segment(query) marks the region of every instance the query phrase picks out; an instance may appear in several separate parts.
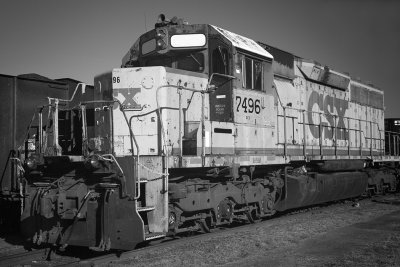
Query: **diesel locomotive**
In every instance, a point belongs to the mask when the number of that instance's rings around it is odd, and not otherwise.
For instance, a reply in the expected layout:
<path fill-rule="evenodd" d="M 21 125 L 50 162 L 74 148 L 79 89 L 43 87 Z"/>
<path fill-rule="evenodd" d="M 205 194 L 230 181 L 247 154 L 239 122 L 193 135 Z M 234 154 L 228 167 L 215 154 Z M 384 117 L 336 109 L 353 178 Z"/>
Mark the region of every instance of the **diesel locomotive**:
<path fill-rule="evenodd" d="M 30 128 L 35 138 L 29 140 L 31 148 L 19 163 L 23 209 L 20 222 L 21 231 L 33 244 L 51 244 L 62 247 L 69 245 L 90 247 L 97 250 L 132 249 L 141 243 L 188 231 L 204 231 L 236 221 L 254 222 L 284 210 L 355 197 L 365 194 L 377 194 L 396 191 L 398 183 L 399 142 L 396 132 L 385 133 L 383 90 L 315 62 L 209 24 L 189 24 L 181 19 L 166 20 L 162 15 L 154 29 L 141 35 L 123 58 L 121 67 L 95 77 L 93 93 L 87 96 L 84 84 L 79 85 L 68 98 L 48 97 L 46 105 L 38 109 L 36 118 Z"/>

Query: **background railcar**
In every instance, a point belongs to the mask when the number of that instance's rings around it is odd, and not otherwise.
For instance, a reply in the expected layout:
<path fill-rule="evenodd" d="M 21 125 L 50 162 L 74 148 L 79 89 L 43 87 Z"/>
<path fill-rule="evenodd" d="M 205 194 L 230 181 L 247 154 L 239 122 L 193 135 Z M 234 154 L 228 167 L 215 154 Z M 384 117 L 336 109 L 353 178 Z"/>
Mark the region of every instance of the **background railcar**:
<path fill-rule="evenodd" d="M 400 119 L 398 118 L 385 118 L 385 149 L 386 155 L 392 155 L 399 156 L 400 154 Z"/>
<path fill-rule="evenodd" d="M 43 116 L 47 116 L 49 107 L 49 98 L 69 99 L 72 95 L 76 87 L 81 82 L 71 79 L 65 79 L 53 80 L 37 74 L 26 74 L 15 76 L 0 74 L 0 98 L 2 101 L 0 108 L 1 115 L 0 120 L 0 170 L 1 174 L 0 185 L 0 221 L 3 227 L 7 224 L 7 226 L 18 227 L 17 222 L 23 206 L 24 190 L 24 182 L 20 174 L 23 170 L 22 166 L 31 153 L 35 153 L 39 139 L 39 128 L 37 112 L 39 109 L 43 109 Z M 93 93 L 93 87 L 87 85 L 87 91 Z M 63 124 L 59 126 L 62 132 Z M 68 107 L 63 105 L 62 110 Z M 64 139 L 61 136 L 61 145 Z"/>

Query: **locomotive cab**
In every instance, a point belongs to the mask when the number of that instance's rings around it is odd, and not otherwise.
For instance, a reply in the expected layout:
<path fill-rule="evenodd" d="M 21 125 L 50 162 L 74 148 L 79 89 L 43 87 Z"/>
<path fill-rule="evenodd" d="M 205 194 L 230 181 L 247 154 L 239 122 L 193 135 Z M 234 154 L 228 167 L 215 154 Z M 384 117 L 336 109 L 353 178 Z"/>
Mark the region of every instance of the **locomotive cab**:
<path fill-rule="evenodd" d="M 156 29 L 141 36 L 131 48 L 122 61 L 122 67 L 143 67 L 156 65 L 206 74 L 212 79 L 213 74 L 219 74 L 228 75 L 235 78 L 219 85 L 216 91 L 209 92 L 206 108 L 208 140 L 209 144 L 206 148 L 206 154 L 223 155 L 234 155 L 261 154 L 275 145 L 274 139 L 275 129 L 273 78 L 273 56 L 253 40 L 212 25 L 179 25 L 160 23 Z M 199 143 L 196 150 L 196 132 L 200 123 L 188 120 L 184 124 L 183 152 L 187 155 L 200 155 Z M 213 79 L 222 79 L 216 75 Z"/>

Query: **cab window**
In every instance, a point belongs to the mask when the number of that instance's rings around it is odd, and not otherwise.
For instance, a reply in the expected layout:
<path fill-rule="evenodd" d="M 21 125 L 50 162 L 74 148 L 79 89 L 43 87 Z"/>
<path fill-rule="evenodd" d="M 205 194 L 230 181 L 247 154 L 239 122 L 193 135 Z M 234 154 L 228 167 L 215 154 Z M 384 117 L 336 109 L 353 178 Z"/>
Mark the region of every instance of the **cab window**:
<path fill-rule="evenodd" d="M 204 55 L 201 53 L 190 53 L 190 54 L 182 56 L 177 58 L 177 69 L 188 70 L 186 71 L 202 72 L 204 69 Z"/>
<path fill-rule="evenodd" d="M 145 66 L 161 66 L 190 71 L 199 72 L 203 72 L 204 68 L 204 55 L 201 53 L 190 53 L 188 54 L 186 53 L 177 57 L 164 56 L 160 57 L 160 56 L 148 58 L 145 62 Z"/>
<path fill-rule="evenodd" d="M 212 73 L 229 74 L 228 72 L 229 68 L 228 63 L 228 50 L 224 47 L 219 46 L 215 48 L 212 53 Z"/>
<path fill-rule="evenodd" d="M 172 67 L 172 59 L 169 57 L 152 57 L 154 58 L 150 58 L 146 61 L 145 66 L 157 66 Z"/>
<path fill-rule="evenodd" d="M 242 55 L 242 72 L 243 88 L 261 91 L 264 89 L 262 88 L 263 72 L 262 61 L 246 56 Z"/>

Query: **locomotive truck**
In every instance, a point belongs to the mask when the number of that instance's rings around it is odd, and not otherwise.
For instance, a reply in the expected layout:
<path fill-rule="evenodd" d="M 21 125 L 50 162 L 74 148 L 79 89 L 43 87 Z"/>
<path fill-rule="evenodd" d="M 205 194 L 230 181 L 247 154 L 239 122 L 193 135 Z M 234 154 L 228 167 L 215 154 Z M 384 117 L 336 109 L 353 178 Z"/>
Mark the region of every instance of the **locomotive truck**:
<path fill-rule="evenodd" d="M 93 98 L 82 99 L 81 87 L 77 87 L 70 99 L 48 98 L 47 110 L 38 109 L 35 146 L 36 151 L 22 162 L 24 207 L 20 223 L 22 232 L 33 244 L 51 244 L 63 247 L 70 245 L 90 247 L 97 250 L 132 249 L 138 244 L 187 231 L 204 231 L 236 221 L 254 222 L 285 210 L 364 195 L 397 191 L 399 150 L 385 151 L 384 106 L 382 90 L 315 62 L 209 24 L 189 24 L 180 19 L 165 20 L 163 16 L 154 29 L 141 35 L 123 58 L 121 67 L 95 77 Z M 390 140 L 399 139 L 393 132 Z M 392 146 L 398 146 L 398 142 L 391 142 Z"/>

